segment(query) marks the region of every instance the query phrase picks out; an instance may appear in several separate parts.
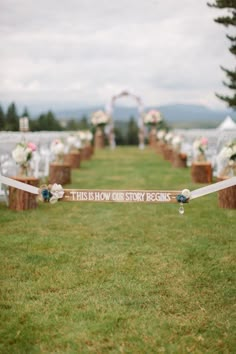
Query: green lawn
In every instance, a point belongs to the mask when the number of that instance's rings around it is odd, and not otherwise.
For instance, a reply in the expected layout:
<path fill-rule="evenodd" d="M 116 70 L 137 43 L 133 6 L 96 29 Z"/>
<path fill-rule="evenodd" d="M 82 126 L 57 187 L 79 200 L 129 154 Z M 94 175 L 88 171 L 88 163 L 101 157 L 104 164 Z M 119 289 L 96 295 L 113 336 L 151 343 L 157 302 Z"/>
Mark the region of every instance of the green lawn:
<path fill-rule="evenodd" d="M 185 207 L 185 216 L 178 215 L 178 204 L 163 204 L 75 203 L 40 204 L 37 210 L 15 212 L 8 210 L 4 204 L 0 203 L 0 253 L 0 353 L 189 353 L 232 353 L 236 351 L 234 306 L 235 296 L 235 259 L 236 211 L 220 209 L 217 205 L 217 193 L 193 201 Z M 191 182 L 189 169 L 175 169 L 149 149 L 141 150 L 124 147 L 114 151 L 106 150 L 96 153 L 92 160 L 84 163 L 81 169 L 73 172 L 71 188 L 142 189 L 194 189 L 201 186 Z"/>

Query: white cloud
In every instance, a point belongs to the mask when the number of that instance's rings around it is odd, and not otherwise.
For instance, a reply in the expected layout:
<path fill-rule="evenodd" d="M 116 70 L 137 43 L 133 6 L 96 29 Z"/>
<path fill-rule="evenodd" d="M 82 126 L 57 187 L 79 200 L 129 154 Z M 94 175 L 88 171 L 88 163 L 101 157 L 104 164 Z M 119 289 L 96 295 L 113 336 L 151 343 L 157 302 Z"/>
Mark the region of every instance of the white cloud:
<path fill-rule="evenodd" d="M 87 0 L 49 1 L 43 0 L 37 3 L 30 0 L 3 0 L 0 18 L 0 37 L 3 53 L 0 59 L 0 75 L 1 83 L 0 94 L 3 102 L 15 101 L 28 105 L 39 102 L 44 102 L 49 105 L 53 104 L 81 106 L 85 104 L 105 104 L 111 96 L 126 88 L 142 96 L 146 105 L 161 105 L 167 103 L 197 103 L 215 107 L 225 107 L 214 95 L 214 91 L 225 92 L 222 82 L 224 75 L 219 66 L 234 67 L 234 58 L 228 51 L 229 44 L 225 36 L 226 31 L 223 26 L 214 23 L 213 18 L 221 12 L 207 7 L 205 0 L 184 0 L 180 1 L 170 0 L 161 1 L 121 0 L 117 2 L 109 0 Z"/>

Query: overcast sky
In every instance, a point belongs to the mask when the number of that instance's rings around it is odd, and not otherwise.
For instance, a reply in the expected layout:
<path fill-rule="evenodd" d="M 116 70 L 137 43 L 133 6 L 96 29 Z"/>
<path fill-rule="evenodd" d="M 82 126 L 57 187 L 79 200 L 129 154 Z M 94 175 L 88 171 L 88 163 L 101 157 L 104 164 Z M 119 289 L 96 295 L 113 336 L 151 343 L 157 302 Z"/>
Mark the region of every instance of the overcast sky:
<path fill-rule="evenodd" d="M 215 97 L 214 92 L 228 93 L 221 81 L 226 78 L 219 65 L 229 68 L 235 67 L 234 58 L 228 51 L 229 42 L 225 36 L 228 30 L 213 21 L 215 16 L 223 14 L 222 10 L 208 8 L 205 0 L 93 0 L 0 0 L 0 41 L 1 45 L 0 66 L 0 102 L 5 104 L 14 100 L 17 104 L 28 106 L 35 104 L 50 108 L 57 107 L 75 108 L 87 105 L 106 104 L 112 95 L 117 94 L 124 89 L 142 97 L 145 105 L 161 105 L 171 103 L 186 103 L 203 104 L 212 108 L 225 108 L 224 104 Z M 125 99 L 128 104 L 133 105 L 132 99 Z M 125 104 L 124 97 L 121 104 Z"/>

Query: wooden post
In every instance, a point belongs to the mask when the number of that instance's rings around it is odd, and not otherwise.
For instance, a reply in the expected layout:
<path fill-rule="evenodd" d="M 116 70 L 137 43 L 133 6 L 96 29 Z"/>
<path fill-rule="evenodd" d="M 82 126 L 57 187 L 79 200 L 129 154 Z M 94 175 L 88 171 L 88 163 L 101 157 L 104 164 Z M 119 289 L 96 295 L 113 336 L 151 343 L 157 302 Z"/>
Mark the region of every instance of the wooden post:
<path fill-rule="evenodd" d="M 150 147 L 154 148 L 155 150 L 156 146 L 157 139 L 156 134 L 157 134 L 156 127 L 152 127 L 149 134 L 149 143 Z"/>
<path fill-rule="evenodd" d="M 19 211 L 38 208 L 37 207 L 37 195 L 12 187 L 9 187 L 9 209 Z M 34 177 L 10 177 L 13 179 L 17 181 L 31 185 L 37 187 L 39 187 L 39 179 L 38 179 Z"/>
<path fill-rule="evenodd" d="M 163 155 L 164 159 L 171 162 L 173 157 L 173 151 L 171 147 L 167 145 L 165 145 L 163 151 Z"/>
<path fill-rule="evenodd" d="M 87 145 L 89 146 L 85 146 L 81 151 L 81 160 L 88 160 L 92 157 L 91 156 L 92 153 L 91 146 Z"/>
<path fill-rule="evenodd" d="M 186 168 L 187 166 L 187 156 L 186 154 L 173 151 L 172 166 L 176 168 Z"/>
<path fill-rule="evenodd" d="M 219 207 L 224 208 L 232 209 L 236 209 L 236 185 L 225 189 L 218 192 L 218 203 Z M 218 176 L 217 181 L 223 181 L 229 178 L 226 176 L 224 177 L 219 177 Z"/>
<path fill-rule="evenodd" d="M 105 145 L 104 133 L 101 127 L 97 127 L 96 130 L 94 139 L 94 143 L 95 149 L 102 149 L 106 146 Z"/>
<path fill-rule="evenodd" d="M 80 152 L 70 152 L 64 156 L 64 162 L 67 166 L 67 164 L 73 169 L 75 169 L 80 168 L 81 156 Z"/>
<path fill-rule="evenodd" d="M 212 183 L 212 167 L 210 162 L 193 162 L 191 167 L 191 171 L 192 181 L 195 183 Z"/>
<path fill-rule="evenodd" d="M 63 185 L 72 183 L 71 182 L 71 170 L 70 165 L 66 164 L 55 163 L 51 163 L 50 165 L 49 174 L 49 184 L 57 183 Z"/>

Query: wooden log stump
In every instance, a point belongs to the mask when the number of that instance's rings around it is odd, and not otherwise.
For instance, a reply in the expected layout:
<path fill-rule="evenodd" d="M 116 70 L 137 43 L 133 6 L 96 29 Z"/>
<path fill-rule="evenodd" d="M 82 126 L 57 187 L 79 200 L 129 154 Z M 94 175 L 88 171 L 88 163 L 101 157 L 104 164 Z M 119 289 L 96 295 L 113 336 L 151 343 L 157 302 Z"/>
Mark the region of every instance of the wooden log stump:
<path fill-rule="evenodd" d="M 162 154 L 163 152 L 163 148 L 165 144 L 165 143 L 161 141 L 157 141 L 156 144 L 156 151 L 158 154 Z"/>
<path fill-rule="evenodd" d="M 173 158 L 173 152 L 172 148 L 167 145 L 166 144 L 163 148 L 163 155 L 164 159 L 171 162 Z"/>
<path fill-rule="evenodd" d="M 12 187 L 9 187 L 9 209 L 19 211 L 38 208 L 37 207 L 37 195 Z M 10 177 L 13 179 L 17 181 L 31 185 L 37 187 L 39 187 L 39 179 L 38 179 L 34 177 Z"/>
<path fill-rule="evenodd" d="M 156 136 L 157 132 L 155 127 L 152 127 L 150 132 L 149 135 L 149 143 L 150 147 L 155 149 L 156 147 L 157 138 Z"/>
<path fill-rule="evenodd" d="M 49 172 L 49 184 L 57 183 L 63 185 L 72 183 L 71 182 L 71 170 L 70 165 L 66 164 L 55 163 L 51 163 L 50 165 Z"/>
<path fill-rule="evenodd" d="M 80 152 L 70 152 L 64 156 L 64 162 L 65 164 L 70 166 L 72 169 L 76 169 L 80 168 L 81 156 Z"/>
<path fill-rule="evenodd" d="M 91 146 L 85 146 L 81 151 L 81 160 L 89 160 L 91 157 Z"/>
<path fill-rule="evenodd" d="M 103 149 L 105 146 L 105 140 L 104 133 L 102 129 L 103 128 L 97 127 L 94 138 L 94 145 L 95 149 Z"/>
<path fill-rule="evenodd" d="M 172 166 L 176 168 L 186 168 L 187 166 L 187 155 L 183 153 L 173 152 Z"/>
<path fill-rule="evenodd" d="M 195 183 L 212 183 L 212 166 L 210 162 L 193 162 L 191 167 L 191 171 L 192 181 Z"/>
<path fill-rule="evenodd" d="M 218 192 L 218 203 L 219 207 L 223 208 L 232 209 L 236 209 L 236 185 L 225 189 Z M 218 176 L 217 181 L 223 181 L 229 178 L 230 177 L 224 176 L 226 177 L 219 177 Z"/>

